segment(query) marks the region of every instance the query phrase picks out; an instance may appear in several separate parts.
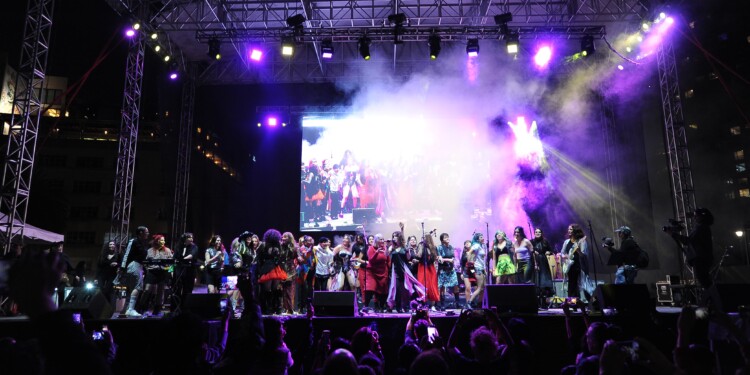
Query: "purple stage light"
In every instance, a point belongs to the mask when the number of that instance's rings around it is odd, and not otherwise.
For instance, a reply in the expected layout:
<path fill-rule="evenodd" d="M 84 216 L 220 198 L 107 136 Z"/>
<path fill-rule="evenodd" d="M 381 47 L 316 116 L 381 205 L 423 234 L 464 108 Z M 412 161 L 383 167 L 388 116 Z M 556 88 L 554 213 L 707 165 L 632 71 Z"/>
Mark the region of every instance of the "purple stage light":
<path fill-rule="evenodd" d="M 125 34 L 128 38 L 132 38 L 135 34 L 135 30 L 131 28 L 127 28 L 125 32 Z"/>
<path fill-rule="evenodd" d="M 518 116 L 516 123 L 508 122 L 515 136 L 514 149 L 516 157 L 519 161 L 531 164 L 537 167 L 543 163 L 544 159 L 544 152 L 542 143 L 538 136 L 537 125 L 536 121 L 532 121 L 530 127 L 523 116 Z"/>
<path fill-rule="evenodd" d="M 170 73 L 169 78 L 172 80 L 176 80 L 178 77 L 178 73 L 174 72 L 172 73 Z"/>
<path fill-rule="evenodd" d="M 273 127 L 277 126 L 278 122 L 278 120 L 275 116 L 271 116 L 267 118 L 267 125 Z"/>
<path fill-rule="evenodd" d="M 327 59 L 331 59 L 333 55 L 333 53 L 331 52 L 323 52 L 322 54 L 322 58 Z"/>
<path fill-rule="evenodd" d="M 534 57 L 534 61 L 537 67 L 543 68 L 547 66 L 551 59 L 552 55 L 552 48 L 547 45 L 542 45 L 538 50 Z"/>
<path fill-rule="evenodd" d="M 261 50 L 257 49 L 252 49 L 250 54 L 250 58 L 255 61 L 260 61 L 262 58 L 263 53 Z"/>

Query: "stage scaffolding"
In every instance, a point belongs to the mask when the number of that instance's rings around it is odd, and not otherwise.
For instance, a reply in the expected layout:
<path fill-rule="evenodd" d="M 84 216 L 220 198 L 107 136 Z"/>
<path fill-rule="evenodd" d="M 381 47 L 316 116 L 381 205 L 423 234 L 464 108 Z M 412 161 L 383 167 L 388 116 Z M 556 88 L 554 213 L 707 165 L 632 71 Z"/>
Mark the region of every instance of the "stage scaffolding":
<path fill-rule="evenodd" d="M 176 249 L 180 245 L 178 242 L 180 235 L 186 231 L 186 221 L 189 187 L 192 146 L 192 139 L 196 82 L 196 72 L 198 67 L 194 64 L 189 64 L 183 87 L 182 96 L 177 153 L 177 159 L 175 183 L 175 190 L 171 228 L 172 238 L 172 249 Z"/>

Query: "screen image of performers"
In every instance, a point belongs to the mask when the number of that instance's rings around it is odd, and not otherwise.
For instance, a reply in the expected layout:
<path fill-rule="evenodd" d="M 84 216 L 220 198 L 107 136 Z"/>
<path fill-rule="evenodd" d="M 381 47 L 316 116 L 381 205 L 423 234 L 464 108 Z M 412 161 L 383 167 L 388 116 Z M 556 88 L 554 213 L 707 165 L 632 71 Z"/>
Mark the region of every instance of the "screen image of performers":
<path fill-rule="evenodd" d="M 275 229 L 268 229 L 264 234 L 260 251 L 258 253 L 258 282 L 261 286 L 260 301 L 263 314 L 277 314 L 281 313 L 281 302 L 282 296 L 281 283 L 288 278 L 282 267 L 281 233 Z"/>
<path fill-rule="evenodd" d="M 342 243 L 335 247 L 333 251 L 333 272 L 331 277 L 329 291 L 341 291 L 345 290 L 350 291 L 356 290 L 357 284 L 357 278 L 356 273 L 351 264 L 353 254 L 351 236 L 349 235 L 344 235 L 343 238 Z"/>
<path fill-rule="evenodd" d="M 493 241 L 492 253 L 494 268 L 495 284 L 513 284 L 516 276 L 516 267 L 514 259 L 514 254 L 513 247 L 510 240 L 506 236 L 505 232 L 498 230 Z"/>
<path fill-rule="evenodd" d="M 319 167 L 314 159 L 309 162 L 305 176 L 302 181 L 302 188 L 304 195 L 305 220 L 319 226 L 318 222 L 325 220 L 324 215 L 325 206 L 323 203 L 326 197 L 325 192 L 325 184 Z"/>
<path fill-rule="evenodd" d="M 381 234 L 376 234 L 373 238 L 372 245 L 368 247 L 368 262 L 365 266 L 366 272 L 365 274 L 366 280 L 363 287 L 365 291 L 365 307 L 369 307 L 371 299 L 376 297 L 375 307 L 377 312 L 382 312 L 385 307 L 388 290 L 388 273 L 389 259 L 385 240 Z"/>
<path fill-rule="evenodd" d="M 205 261 L 204 261 L 206 281 L 208 290 L 208 293 L 219 293 L 221 287 L 222 275 L 224 264 L 224 260 L 226 252 L 222 242 L 222 238 L 218 235 L 214 235 L 211 239 L 208 247 L 205 252 Z"/>
<path fill-rule="evenodd" d="M 391 277 L 388 298 L 388 305 L 390 310 L 401 313 L 409 310 L 411 297 L 414 292 L 420 298 L 424 297 L 424 287 L 414 276 L 408 267 L 412 254 L 408 252 L 404 246 L 403 223 L 399 223 L 400 230 L 393 233 L 392 238 L 392 244 L 389 250 L 391 265 Z"/>
<path fill-rule="evenodd" d="M 299 246 L 297 250 L 297 277 L 296 279 L 298 296 L 297 300 L 298 304 L 297 308 L 300 313 L 307 313 L 307 301 L 312 298 L 313 285 L 315 277 L 315 273 L 316 265 L 314 253 L 314 240 L 310 235 L 306 235 L 300 238 Z"/>
<path fill-rule="evenodd" d="M 514 239 L 512 244 L 513 246 L 516 262 L 517 274 L 517 283 L 533 283 L 534 258 L 532 256 L 532 250 L 533 246 L 526 236 L 523 227 L 517 226 L 514 230 Z"/>
<path fill-rule="evenodd" d="M 326 237 L 320 237 L 319 241 L 319 245 L 314 248 L 314 254 L 316 261 L 314 287 L 314 291 L 327 291 L 330 277 L 333 267 L 333 252 L 330 248 L 330 240 Z"/>
<path fill-rule="evenodd" d="M 171 280 L 171 265 L 146 264 L 146 274 L 144 279 L 145 285 L 144 294 L 145 306 L 145 310 L 144 314 L 154 316 L 160 316 L 163 303 L 164 292 L 167 282 Z M 172 250 L 165 246 L 166 241 L 163 235 L 158 234 L 153 237 L 151 249 L 150 247 L 147 252 L 146 261 L 151 260 L 173 259 L 173 255 Z"/>
<path fill-rule="evenodd" d="M 563 271 L 565 278 L 564 284 L 567 289 L 567 296 L 579 298 L 587 302 L 594 291 L 595 286 L 588 276 L 588 265 L 587 261 L 588 247 L 584 233 L 581 227 L 577 224 L 570 224 L 568 228 L 568 239 L 564 241 L 561 253 L 564 259 L 563 266 Z"/>
<path fill-rule="evenodd" d="M 417 267 L 417 279 L 425 286 L 426 292 L 426 302 L 434 312 L 436 302 L 440 301 L 440 295 L 437 282 L 437 276 L 436 263 L 438 255 L 431 233 L 426 235 L 421 246 L 419 246 L 417 251 L 416 256 L 419 261 Z"/>
<path fill-rule="evenodd" d="M 457 308 L 459 303 L 459 295 L 458 278 L 455 269 L 454 258 L 455 260 L 455 251 L 450 242 L 450 236 L 446 233 L 442 233 L 439 238 L 441 243 L 437 248 L 438 276 L 438 285 L 440 296 L 440 308 L 443 309 L 446 307 L 445 302 L 445 292 L 449 287 L 454 297 L 453 301 L 450 306 Z"/>
<path fill-rule="evenodd" d="M 282 234 L 281 252 L 280 256 L 281 260 L 281 267 L 287 276 L 286 279 L 281 282 L 282 296 L 282 303 L 281 303 L 283 311 L 288 314 L 293 314 L 295 305 L 294 300 L 295 296 L 296 280 L 297 274 L 296 270 L 297 266 L 297 244 L 292 233 L 290 232 L 286 232 Z"/>
<path fill-rule="evenodd" d="M 467 299 L 466 303 L 468 307 L 481 307 L 482 299 L 484 295 L 486 271 L 485 267 L 486 255 L 486 246 L 484 242 L 484 235 L 480 233 L 474 233 L 470 246 L 466 251 L 466 243 L 464 247 L 465 252 L 462 258 L 465 256 L 466 260 L 464 263 L 464 282 L 466 289 Z M 471 280 L 472 276 L 476 281 L 476 288 L 473 293 L 470 293 L 471 289 Z"/>
<path fill-rule="evenodd" d="M 549 242 L 545 239 L 542 229 L 536 228 L 534 231 L 534 237 L 531 241 L 533 248 L 533 253 L 535 264 L 534 271 L 536 276 L 534 280 L 539 291 L 538 295 L 543 302 L 546 297 L 550 297 L 554 295 L 554 287 L 552 278 L 551 269 L 548 259 L 549 256 L 553 256 L 553 249 Z"/>

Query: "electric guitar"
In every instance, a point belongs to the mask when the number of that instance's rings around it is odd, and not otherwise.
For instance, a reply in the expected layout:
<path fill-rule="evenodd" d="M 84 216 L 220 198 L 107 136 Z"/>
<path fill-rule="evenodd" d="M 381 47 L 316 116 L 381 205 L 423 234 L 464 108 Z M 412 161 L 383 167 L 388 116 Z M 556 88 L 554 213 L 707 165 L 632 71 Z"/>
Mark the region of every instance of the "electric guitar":
<path fill-rule="evenodd" d="M 563 275 L 567 275 L 569 270 L 571 266 L 572 267 L 575 262 L 574 258 L 574 254 L 579 251 L 579 242 L 574 242 L 574 243 L 569 252 L 566 258 L 562 260 L 562 271 Z"/>

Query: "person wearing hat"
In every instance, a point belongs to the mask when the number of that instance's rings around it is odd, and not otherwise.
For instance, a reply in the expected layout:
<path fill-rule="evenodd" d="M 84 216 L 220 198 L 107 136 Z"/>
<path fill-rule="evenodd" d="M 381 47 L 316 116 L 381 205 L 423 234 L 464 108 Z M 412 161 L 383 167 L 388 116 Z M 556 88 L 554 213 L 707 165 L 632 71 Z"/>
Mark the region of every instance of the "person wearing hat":
<path fill-rule="evenodd" d="M 615 284 L 634 284 L 638 269 L 636 265 L 641 250 L 638 244 L 632 235 L 631 229 L 627 226 L 621 226 L 615 230 L 622 244 L 619 249 L 614 249 L 614 243 L 611 238 L 605 238 L 603 246 L 610 251 L 611 255 L 609 264 L 613 264 L 617 265 Z"/>
<path fill-rule="evenodd" d="M 713 283 L 710 271 L 714 261 L 711 226 L 714 222 L 714 218 L 711 212 L 705 208 L 698 208 L 693 212 L 687 214 L 693 217 L 695 225 L 687 236 L 675 231 L 670 228 L 665 228 L 665 232 L 671 235 L 675 241 L 685 246 L 685 253 L 687 262 L 693 269 L 696 278 L 704 288 L 709 288 Z"/>

